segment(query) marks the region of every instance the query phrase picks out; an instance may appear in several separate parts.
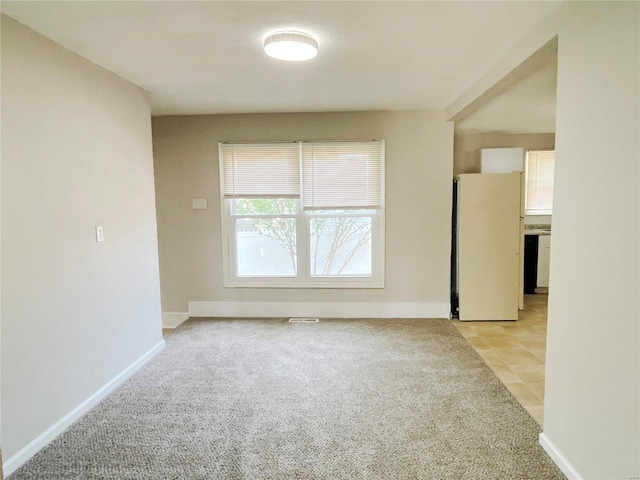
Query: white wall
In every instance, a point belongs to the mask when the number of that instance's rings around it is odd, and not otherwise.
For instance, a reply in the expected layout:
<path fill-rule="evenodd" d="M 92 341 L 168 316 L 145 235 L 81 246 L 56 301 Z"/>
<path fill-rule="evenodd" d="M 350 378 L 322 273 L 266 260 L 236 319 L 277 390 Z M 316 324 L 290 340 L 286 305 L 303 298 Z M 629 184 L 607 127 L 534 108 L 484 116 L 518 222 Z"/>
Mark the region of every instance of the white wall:
<path fill-rule="evenodd" d="M 377 315 L 400 315 L 415 312 L 429 312 L 436 317 L 448 315 L 453 125 L 444 121 L 444 111 L 399 111 L 384 112 L 229 115 L 158 117 L 153 119 L 153 131 L 163 312 L 186 312 L 190 301 L 220 302 L 227 307 L 248 302 L 323 302 L 339 309 L 330 316 L 347 316 L 346 303 L 375 306 Z M 305 140 L 358 140 L 375 138 L 386 140 L 386 289 L 257 289 L 223 288 L 217 141 Z M 191 210 L 191 198 L 207 198 L 208 210 Z"/>
<path fill-rule="evenodd" d="M 447 109 L 451 119 L 476 99 L 543 45 L 558 35 L 558 69 L 555 182 L 546 368 L 545 422 L 541 442 L 570 478 L 607 479 L 639 478 L 640 472 L 640 316 L 639 294 L 640 248 L 639 150 L 640 6 L 639 2 L 566 2 L 530 33 L 498 64 Z"/>
<path fill-rule="evenodd" d="M 162 342 L 151 136 L 150 107 L 145 92 L 10 19 L 2 15 L 2 187 L 2 400 L 2 443 L 5 462 L 14 464 L 18 452 L 98 391 L 139 358 Z M 105 242 L 96 244 L 94 226 L 104 225 Z"/>
<path fill-rule="evenodd" d="M 594 3 L 569 4 L 559 12 L 562 23 L 559 39 L 554 219 L 551 252 L 550 287 L 544 433 L 584 478 L 629 478 L 640 475 L 640 386 L 639 231 L 639 171 L 640 145 L 639 62 L 640 56 L 639 3 Z"/>

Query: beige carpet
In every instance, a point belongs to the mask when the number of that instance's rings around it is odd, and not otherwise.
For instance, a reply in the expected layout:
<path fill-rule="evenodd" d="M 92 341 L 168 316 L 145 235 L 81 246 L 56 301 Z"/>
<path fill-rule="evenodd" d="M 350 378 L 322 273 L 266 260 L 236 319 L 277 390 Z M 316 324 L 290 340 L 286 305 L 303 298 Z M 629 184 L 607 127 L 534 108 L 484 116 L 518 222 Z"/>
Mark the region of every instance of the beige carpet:
<path fill-rule="evenodd" d="M 549 479 L 564 478 L 538 444 L 539 427 L 447 320 L 324 320 L 317 324 L 291 324 L 281 320 L 255 320 L 191 319 L 166 337 L 167 347 L 143 369 L 9 478 L 11 479 L 490 479 Z"/>

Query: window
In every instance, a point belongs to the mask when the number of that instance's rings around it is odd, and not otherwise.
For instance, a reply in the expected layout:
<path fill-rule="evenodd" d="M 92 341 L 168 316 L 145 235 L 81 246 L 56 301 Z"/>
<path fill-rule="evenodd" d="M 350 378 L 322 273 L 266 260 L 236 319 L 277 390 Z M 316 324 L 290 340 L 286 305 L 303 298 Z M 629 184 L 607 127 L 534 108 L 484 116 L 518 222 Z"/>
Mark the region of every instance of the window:
<path fill-rule="evenodd" d="M 380 288 L 384 286 L 384 141 L 364 142 L 304 142 L 253 144 L 233 144 L 223 143 L 219 144 L 225 287 L 281 287 Z"/>
<path fill-rule="evenodd" d="M 526 163 L 526 190 L 525 215 L 551 215 L 553 206 L 554 161 L 555 151 L 528 151 Z"/>

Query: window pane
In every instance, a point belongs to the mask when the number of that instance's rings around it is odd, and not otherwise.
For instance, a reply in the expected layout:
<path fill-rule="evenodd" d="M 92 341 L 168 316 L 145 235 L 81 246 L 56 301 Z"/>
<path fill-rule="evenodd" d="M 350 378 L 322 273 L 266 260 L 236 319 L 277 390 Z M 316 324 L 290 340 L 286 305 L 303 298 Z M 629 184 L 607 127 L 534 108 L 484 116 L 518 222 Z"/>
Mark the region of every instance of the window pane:
<path fill-rule="evenodd" d="M 236 220 L 237 275 L 254 277 L 265 276 L 296 276 L 296 222 L 294 218 L 241 218 Z"/>
<path fill-rule="evenodd" d="M 282 198 L 278 199 L 262 198 L 255 198 L 251 199 L 237 199 L 233 200 L 233 214 L 238 216 L 251 215 L 279 215 L 296 214 L 297 206 L 297 200 L 292 198 Z"/>
<path fill-rule="evenodd" d="M 312 217 L 310 221 L 310 258 L 311 262 L 310 271 L 312 276 L 372 276 L 371 247 L 371 237 L 372 217 Z"/>

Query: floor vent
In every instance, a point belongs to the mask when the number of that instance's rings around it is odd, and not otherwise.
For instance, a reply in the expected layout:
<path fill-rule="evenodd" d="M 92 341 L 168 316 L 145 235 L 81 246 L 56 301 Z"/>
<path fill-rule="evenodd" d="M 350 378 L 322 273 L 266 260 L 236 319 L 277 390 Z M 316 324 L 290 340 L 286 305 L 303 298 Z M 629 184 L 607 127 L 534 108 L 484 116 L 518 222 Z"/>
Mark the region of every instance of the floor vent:
<path fill-rule="evenodd" d="M 319 318 L 305 317 L 291 317 L 293 318 L 289 318 L 288 322 L 291 323 L 317 323 L 319 322 Z"/>

